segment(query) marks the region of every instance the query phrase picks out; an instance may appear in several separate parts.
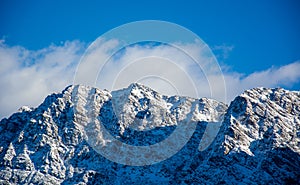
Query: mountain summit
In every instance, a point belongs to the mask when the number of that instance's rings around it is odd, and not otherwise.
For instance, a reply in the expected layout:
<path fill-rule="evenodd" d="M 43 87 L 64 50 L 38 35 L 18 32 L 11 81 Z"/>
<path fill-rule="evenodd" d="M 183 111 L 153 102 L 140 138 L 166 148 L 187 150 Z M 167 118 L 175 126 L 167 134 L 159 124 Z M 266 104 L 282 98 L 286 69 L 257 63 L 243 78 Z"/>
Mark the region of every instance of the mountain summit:
<path fill-rule="evenodd" d="M 135 83 L 124 89 L 111 92 L 81 85 L 73 85 L 68 87 L 60 93 L 49 95 L 39 107 L 35 108 L 23 107 L 9 118 L 0 121 L 0 184 L 7 184 L 159 184 L 300 184 L 300 92 L 286 90 L 282 89 L 256 88 L 246 91 L 232 101 L 229 107 L 225 104 L 211 99 L 203 98 L 199 99 L 177 96 L 165 96 L 141 84 Z"/>

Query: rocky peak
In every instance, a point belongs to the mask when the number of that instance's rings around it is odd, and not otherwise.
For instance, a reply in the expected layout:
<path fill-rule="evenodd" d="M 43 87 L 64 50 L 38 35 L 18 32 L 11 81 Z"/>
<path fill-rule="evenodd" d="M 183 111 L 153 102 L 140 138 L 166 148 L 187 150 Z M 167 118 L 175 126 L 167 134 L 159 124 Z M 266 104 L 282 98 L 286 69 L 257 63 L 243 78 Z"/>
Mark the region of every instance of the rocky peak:
<path fill-rule="evenodd" d="M 228 110 L 224 123 L 227 123 L 228 131 L 225 142 L 226 154 L 230 151 L 243 151 L 250 155 L 254 155 L 256 153 L 266 149 L 254 145 L 255 141 L 260 141 L 259 144 L 262 144 L 269 149 L 281 147 L 287 147 L 300 155 L 299 137 L 300 121 L 300 93 L 298 92 L 288 91 L 281 88 L 272 89 L 270 88 L 255 88 L 246 91 L 235 99 L 231 104 Z"/>
<path fill-rule="evenodd" d="M 111 92 L 82 85 L 73 85 L 68 87 L 61 93 L 49 95 L 39 107 L 32 109 L 24 108 L 7 119 L 0 120 L 0 184 L 72 184 L 76 183 L 83 184 L 178 184 L 236 184 L 240 183 L 249 184 L 267 183 L 272 184 L 299 184 L 300 158 L 299 144 L 300 140 L 300 93 L 282 89 L 256 88 L 246 91 L 232 101 L 229 107 L 221 102 L 205 98 L 198 99 L 178 96 L 165 96 L 141 84 L 132 84 L 127 88 Z M 113 162 L 101 155 L 92 144 L 106 147 L 114 139 L 133 146 L 151 146 L 167 139 L 179 125 L 195 124 L 195 129 L 189 140 L 179 151 L 169 158 L 150 166 L 131 166 Z M 117 157 L 132 161 L 125 154 L 118 153 Z M 103 131 L 105 127 L 111 133 L 112 137 L 106 137 Z M 186 137 L 186 130 L 181 132 L 180 137 Z M 175 138 L 171 143 L 178 143 L 180 139 Z M 213 140 L 215 135 L 211 133 L 219 133 L 217 139 Z M 204 147 L 199 147 L 204 140 Z M 135 156 L 140 157 L 138 152 Z M 218 132 L 221 123 L 222 127 Z"/>

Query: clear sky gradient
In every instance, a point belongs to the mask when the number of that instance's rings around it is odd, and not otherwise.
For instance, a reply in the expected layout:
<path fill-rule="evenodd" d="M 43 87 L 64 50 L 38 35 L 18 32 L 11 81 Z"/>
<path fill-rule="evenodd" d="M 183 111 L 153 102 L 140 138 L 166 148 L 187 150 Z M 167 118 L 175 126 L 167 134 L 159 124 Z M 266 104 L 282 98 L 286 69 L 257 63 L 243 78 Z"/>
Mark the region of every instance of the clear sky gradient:
<path fill-rule="evenodd" d="M 235 70 L 243 73 L 247 73 L 267 68 L 273 65 L 281 65 L 295 61 L 300 58 L 300 2 L 295 0 L 245 1 L 236 0 L 234 1 L 217 0 L 207 1 L 164 1 L 160 0 L 142 1 L 62 1 L 55 0 L 51 1 L 44 1 L 30 0 L 26 1 L 8 0 L 2 0 L 0 4 L 0 36 L 4 37 L 8 45 L 21 45 L 29 49 L 40 49 L 47 46 L 51 43 L 59 44 L 62 41 L 78 39 L 85 42 L 90 42 L 105 32 L 119 25 L 133 21 L 149 19 L 163 20 L 173 22 L 183 26 L 198 34 L 210 47 L 220 45 L 233 46 L 234 48 L 225 62 Z"/>

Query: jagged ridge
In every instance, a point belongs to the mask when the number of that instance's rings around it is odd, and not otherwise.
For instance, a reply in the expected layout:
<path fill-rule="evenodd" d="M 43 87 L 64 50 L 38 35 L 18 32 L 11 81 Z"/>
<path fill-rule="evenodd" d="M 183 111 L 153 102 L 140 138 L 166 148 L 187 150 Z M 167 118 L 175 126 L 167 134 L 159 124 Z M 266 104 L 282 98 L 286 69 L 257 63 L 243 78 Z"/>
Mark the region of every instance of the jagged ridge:
<path fill-rule="evenodd" d="M 19 184 L 33 183 L 50 184 L 71 184 L 80 182 L 84 184 L 119 184 L 128 183 L 139 184 L 144 183 L 148 184 L 159 183 L 167 184 L 194 183 L 227 183 L 231 184 L 242 183 L 248 184 L 267 183 L 278 184 L 299 182 L 300 152 L 299 148 L 300 134 L 300 93 L 279 89 L 256 88 L 245 92 L 232 101 L 229 107 L 222 103 L 206 98 L 198 99 L 176 96 L 170 97 L 164 96 L 153 90 L 140 84 L 133 84 L 126 88 L 121 90 L 110 92 L 80 85 L 67 87 L 62 93 L 49 95 L 42 104 L 36 109 L 23 108 L 19 113 L 13 114 L 10 118 L 1 120 L 0 127 L 1 140 L 0 145 L 0 178 L 2 183 Z M 95 118 L 90 130 L 101 130 L 97 123 L 102 123 L 116 139 L 131 145 L 152 145 L 165 139 L 173 132 L 177 125 L 187 121 L 196 123 L 196 129 L 189 141 L 177 154 L 166 160 L 150 166 L 128 166 L 111 162 L 95 151 L 87 137 L 94 132 L 84 133 L 82 129 L 91 117 Z M 220 121 L 224 116 L 224 121 L 216 139 L 205 151 L 198 151 L 199 143 L 208 124 Z M 110 141 L 104 138 L 99 139 L 104 144 Z"/>

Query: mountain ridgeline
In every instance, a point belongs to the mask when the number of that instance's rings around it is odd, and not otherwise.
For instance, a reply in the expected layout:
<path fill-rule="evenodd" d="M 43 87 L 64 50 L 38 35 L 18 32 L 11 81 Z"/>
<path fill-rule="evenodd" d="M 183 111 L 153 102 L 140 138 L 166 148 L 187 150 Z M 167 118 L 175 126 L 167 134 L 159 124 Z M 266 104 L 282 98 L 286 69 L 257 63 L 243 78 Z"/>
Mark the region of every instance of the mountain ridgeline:
<path fill-rule="evenodd" d="M 165 96 L 141 84 L 132 84 L 127 88 L 111 92 L 82 85 L 73 85 L 68 87 L 61 93 L 49 95 L 39 107 L 35 108 L 22 107 L 19 111 L 8 118 L 2 119 L 0 123 L 0 184 L 300 184 L 300 92 L 284 90 L 285 89 L 256 88 L 246 91 L 232 101 L 229 106 L 221 102 L 205 98 L 198 99 L 178 96 Z"/>

